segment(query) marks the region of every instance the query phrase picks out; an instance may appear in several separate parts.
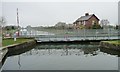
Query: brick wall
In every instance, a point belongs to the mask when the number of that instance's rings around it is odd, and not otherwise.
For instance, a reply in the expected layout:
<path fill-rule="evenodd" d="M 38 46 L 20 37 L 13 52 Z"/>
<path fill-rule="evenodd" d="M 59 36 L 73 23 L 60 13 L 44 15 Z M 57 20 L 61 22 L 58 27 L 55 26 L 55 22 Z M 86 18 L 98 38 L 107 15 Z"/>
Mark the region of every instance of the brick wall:
<path fill-rule="evenodd" d="M 85 25 L 87 29 L 91 28 L 92 26 L 92 22 L 94 19 L 94 23 L 99 24 L 99 20 L 94 16 L 92 16 L 86 23 L 86 25 Z"/>

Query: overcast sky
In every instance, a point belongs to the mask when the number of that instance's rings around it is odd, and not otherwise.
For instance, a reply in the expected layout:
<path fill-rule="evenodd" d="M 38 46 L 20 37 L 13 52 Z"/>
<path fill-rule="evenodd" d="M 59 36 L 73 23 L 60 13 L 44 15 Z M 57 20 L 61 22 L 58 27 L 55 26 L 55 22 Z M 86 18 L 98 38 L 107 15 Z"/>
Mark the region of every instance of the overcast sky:
<path fill-rule="evenodd" d="M 108 19 L 112 25 L 113 23 L 114 25 L 118 23 L 118 3 L 116 2 L 3 2 L 2 5 L 2 15 L 6 18 L 7 22 L 7 25 L 11 24 L 13 25 L 17 25 L 16 22 L 16 8 L 19 8 L 19 12 L 20 26 L 22 26 L 24 27 L 28 25 L 35 26 L 50 26 L 54 25 L 58 22 L 61 22 L 72 23 L 81 16 L 85 15 L 84 14 L 84 13 L 89 12 L 91 14 L 95 14 L 100 20 L 103 19 Z M 1 5 L 0 7 L 1 9 Z"/>

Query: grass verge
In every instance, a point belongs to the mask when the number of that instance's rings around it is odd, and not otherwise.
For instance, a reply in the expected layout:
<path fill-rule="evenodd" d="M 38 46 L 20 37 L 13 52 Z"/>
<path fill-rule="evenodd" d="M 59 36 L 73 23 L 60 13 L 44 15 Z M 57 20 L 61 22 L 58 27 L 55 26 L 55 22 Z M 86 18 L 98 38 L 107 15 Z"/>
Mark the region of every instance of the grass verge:
<path fill-rule="evenodd" d="M 29 39 L 21 38 L 17 38 L 17 40 L 15 42 L 13 38 L 9 38 L 11 39 L 3 39 L 2 44 L 2 46 L 6 46 L 14 44 L 17 44 L 25 42 L 32 40 L 34 39 Z"/>
<path fill-rule="evenodd" d="M 120 45 L 120 40 L 114 40 L 112 41 L 103 41 L 101 42 L 106 42 L 111 44 Z"/>

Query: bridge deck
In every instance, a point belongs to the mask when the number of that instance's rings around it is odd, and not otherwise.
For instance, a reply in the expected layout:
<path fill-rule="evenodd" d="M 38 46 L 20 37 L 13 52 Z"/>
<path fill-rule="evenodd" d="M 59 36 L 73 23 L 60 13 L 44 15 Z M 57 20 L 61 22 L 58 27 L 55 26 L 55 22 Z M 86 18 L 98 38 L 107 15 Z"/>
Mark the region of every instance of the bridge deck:
<path fill-rule="evenodd" d="M 116 37 L 38 37 L 34 38 L 38 41 L 36 42 L 50 42 L 53 41 L 51 42 L 64 41 L 90 41 L 95 40 L 93 41 L 98 40 L 114 40 L 118 39 L 117 35 Z"/>
<path fill-rule="evenodd" d="M 80 41 L 95 40 L 109 40 L 118 39 L 119 32 L 118 34 L 119 31 L 114 29 L 105 29 L 107 30 L 101 29 L 88 29 L 76 30 L 72 29 L 72 30 L 67 29 L 69 30 L 66 30 L 62 29 L 64 30 L 52 29 L 46 29 L 39 31 L 33 30 L 32 32 L 32 30 L 27 32 L 26 34 L 22 33 L 21 35 L 24 37 L 33 37 L 39 42 L 45 42 L 56 41 L 54 42 L 59 41 Z"/>

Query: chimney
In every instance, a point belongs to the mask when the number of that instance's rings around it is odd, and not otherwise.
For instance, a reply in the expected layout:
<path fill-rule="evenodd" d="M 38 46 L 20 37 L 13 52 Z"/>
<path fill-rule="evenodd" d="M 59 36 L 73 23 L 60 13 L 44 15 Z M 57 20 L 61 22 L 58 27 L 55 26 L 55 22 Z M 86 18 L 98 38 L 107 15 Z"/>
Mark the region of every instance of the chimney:
<path fill-rule="evenodd" d="M 85 13 L 85 16 L 88 16 L 89 14 L 90 13 Z"/>

